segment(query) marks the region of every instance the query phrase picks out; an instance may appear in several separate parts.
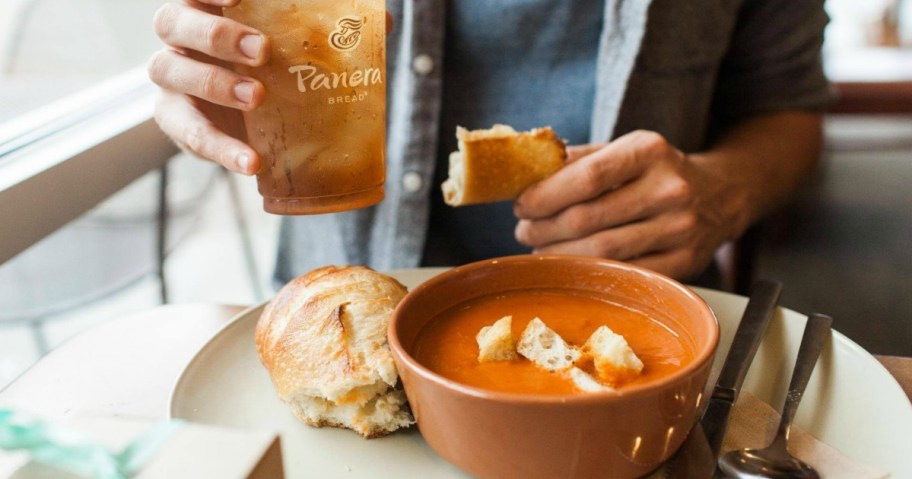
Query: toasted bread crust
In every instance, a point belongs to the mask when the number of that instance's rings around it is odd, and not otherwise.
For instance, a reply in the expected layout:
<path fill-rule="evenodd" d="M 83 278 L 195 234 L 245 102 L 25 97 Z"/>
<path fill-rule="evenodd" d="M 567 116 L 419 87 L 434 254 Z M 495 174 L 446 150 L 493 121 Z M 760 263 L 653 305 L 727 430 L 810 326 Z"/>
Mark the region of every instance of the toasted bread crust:
<path fill-rule="evenodd" d="M 259 358 L 270 374 L 280 399 L 289 404 L 304 404 L 308 398 L 326 401 L 327 408 L 361 406 L 388 393 L 396 387 L 399 378 L 388 346 L 386 333 L 393 309 L 407 292 L 405 287 L 394 279 L 365 267 L 342 267 L 328 266 L 310 272 L 288 283 L 266 307 L 257 324 L 255 340 Z M 376 435 L 373 430 L 384 428 L 382 424 L 372 424 L 368 417 L 360 424 L 347 424 L 326 419 L 306 419 L 296 411 L 298 417 L 312 425 L 330 425 L 350 428 L 365 436 Z"/>
<path fill-rule="evenodd" d="M 450 175 L 442 186 L 445 202 L 451 206 L 500 201 L 514 199 L 528 187 L 554 173 L 564 165 L 567 157 L 565 144 L 551 128 L 546 127 L 520 133 L 505 125 L 495 125 L 492 129 L 471 131 L 458 127 L 457 134 L 461 151 L 452 154 L 450 158 Z"/>

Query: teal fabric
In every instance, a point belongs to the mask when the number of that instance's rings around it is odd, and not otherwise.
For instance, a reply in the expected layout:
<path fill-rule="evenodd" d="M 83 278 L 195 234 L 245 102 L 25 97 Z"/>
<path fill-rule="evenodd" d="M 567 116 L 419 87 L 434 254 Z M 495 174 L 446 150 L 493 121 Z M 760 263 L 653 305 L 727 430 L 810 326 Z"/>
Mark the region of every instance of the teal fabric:
<path fill-rule="evenodd" d="M 30 455 L 31 460 L 85 477 L 99 479 L 129 479 L 138 473 L 152 458 L 161 446 L 166 443 L 173 433 L 184 424 L 180 421 L 170 421 L 157 424 L 139 436 L 121 452 L 112 452 L 79 432 L 8 409 L 0 409 L 0 449 L 8 451 L 25 451 Z"/>

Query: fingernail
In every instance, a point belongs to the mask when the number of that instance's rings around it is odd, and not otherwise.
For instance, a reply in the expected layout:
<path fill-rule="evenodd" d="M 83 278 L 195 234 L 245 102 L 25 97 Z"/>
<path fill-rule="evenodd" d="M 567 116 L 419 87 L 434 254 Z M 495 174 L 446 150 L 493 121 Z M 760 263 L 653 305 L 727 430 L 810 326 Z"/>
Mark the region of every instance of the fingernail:
<path fill-rule="evenodd" d="M 513 206 L 513 213 L 517 218 L 521 218 L 522 216 L 522 207 L 518 200 L 516 201 Z"/>
<path fill-rule="evenodd" d="M 255 86 L 253 82 L 247 81 L 241 81 L 235 85 L 234 89 L 234 93 L 238 101 L 246 104 L 250 104 L 253 99 L 254 90 Z"/>
<path fill-rule="evenodd" d="M 249 170 L 251 161 L 250 155 L 246 153 L 241 153 L 237 158 L 237 166 L 239 170 L 245 174 L 250 174 Z"/>
<path fill-rule="evenodd" d="M 259 58 L 263 43 L 263 39 L 261 35 L 250 34 L 245 36 L 240 40 L 240 44 L 239 46 L 242 53 L 250 59 L 255 59 Z"/>

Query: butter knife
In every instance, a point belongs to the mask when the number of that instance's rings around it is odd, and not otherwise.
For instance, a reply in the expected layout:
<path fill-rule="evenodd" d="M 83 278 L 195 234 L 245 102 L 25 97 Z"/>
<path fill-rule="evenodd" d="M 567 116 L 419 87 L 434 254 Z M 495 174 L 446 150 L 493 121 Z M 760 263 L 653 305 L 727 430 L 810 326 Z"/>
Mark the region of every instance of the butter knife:
<path fill-rule="evenodd" d="M 674 457 L 666 475 L 666 479 L 710 479 L 716 471 L 717 459 L 727 426 L 730 413 L 751 363 L 759 347 L 760 342 L 773 314 L 782 289 L 781 282 L 761 280 L 753 286 L 750 298 L 735 335 L 717 382 L 701 419 L 695 423 L 688 436 Z"/>

